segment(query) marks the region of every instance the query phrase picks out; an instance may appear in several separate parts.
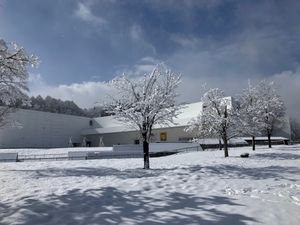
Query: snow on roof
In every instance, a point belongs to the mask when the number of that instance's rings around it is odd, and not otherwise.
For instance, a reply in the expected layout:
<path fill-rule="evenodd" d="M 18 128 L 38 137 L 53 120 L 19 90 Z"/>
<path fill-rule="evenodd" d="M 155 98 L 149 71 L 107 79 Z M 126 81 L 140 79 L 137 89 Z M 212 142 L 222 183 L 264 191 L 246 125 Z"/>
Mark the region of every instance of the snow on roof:
<path fill-rule="evenodd" d="M 183 119 L 195 117 L 199 114 L 202 109 L 202 102 L 195 102 L 197 103 L 192 103 L 184 105 L 183 104 L 183 108 L 180 110 L 180 114 L 177 117 L 178 120 Z"/>
<path fill-rule="evenodd" d="M 134 128 L 129 126 L 129 125 L 119 121 L 113 116 L 108 116 L 104 117 L 100 117 L 94 118 L 95 126 L 97 127 L 90 129 L 84 129 L 82 132 L 83 135 L 99 134 L 110 133 L 126 132 L 135 130 Z M 193 118 L 197 117 L 202 111 L 202 107 L 203 103 L 201 102 L 194 102 L 196 103 L 191 103 L 183 105 L 178 116 L 174 119 L 174 124 L 170 124 L 169 127 L 182 127 L 187 126 L 189 121 Z M 154 129 L 165 127 L 166 126 L 158 124 L 154 126 Z M 228 96 L 230 97 L 226 97 L 223 99 L 229 100 L 230 104 L 229 104 L 231 107 L 232 97 Z"/>
<path fill-rule="evenodd" d="M 99 128 L 104 128 L 117 127 L 124 126 L 124 123 L 121 122 L 114 118 L 116 117 L 113 116 L 107 116 L 103 117 L 100 117 L 94 118 L 94 121 L 98 124 Z"/>
<path fill-rule="evenodd" d="M 102 128 L 87 129 L 83 129 L 81 133 L 83 134 L 81 135 L 90 135 L 97 134 L 114 133 L 127 132 L 131 131 L 135 131 L 135 129 L 133 128 L 128 127 L 125 125 L 123 126 L 108 127 Z"/>
<path fill-rule="evenodd" d="M 135 129 L 117 120 L 116 120 L 114 116 L 108 116 L 104 117 L 100 117 L 94 118 L 95 124 L 98 127 L 91 129 L 84 129 L 82 132 L 83 135 L 87 135 L 103 133 L 114 133 L 123 132 L 134 131 Z M 201 112 L 202 108 L 202 102 L 195 102 L 197 103 L 192 103 L 184 105 L 183 106 L 181 110 L 180 108 L 180 113 L 175 119 L 174 117 L 174 122 L 175 124 L 169 126 L 171 127 L 175 127 L 186 126 L 191 119 L 195 117 Z M 153 128 L 158 128 L 165 127 L 161 125 L 157 125 Z"/>

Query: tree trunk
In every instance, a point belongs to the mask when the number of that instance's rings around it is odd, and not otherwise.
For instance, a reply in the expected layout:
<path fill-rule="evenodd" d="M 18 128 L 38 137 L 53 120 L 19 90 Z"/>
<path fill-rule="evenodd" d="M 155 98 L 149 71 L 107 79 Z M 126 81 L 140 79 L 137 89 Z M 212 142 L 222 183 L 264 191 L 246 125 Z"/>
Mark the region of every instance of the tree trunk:
<path fill-rule="evenodd" d="M 149 143 L 145 140 L 143 140 L 143 145 L 144 161 L 144 169 L 150 169 L 149 158 Z"/>
<path fill-rule="evenodd" d="M 267 132 L 268 138 L 268 144 L 269 148 L 273 147 L 271 145 L 271 135 L 270 131 Z"/>
<path fill-rule="evenodd" d="M 228 151 L 228 144 L 227 135 L 225 134 L 222 139 L 223 139 L 224 149 L 224 156 L 227 157 L 229 156 Z"/>
<path fill-rule="evenodd" d="M 223 128 L 223 136 L 224 150 L 224 154 L 225 158 L 229 156 L 228 151 L 228 144 L 227 133 L 227 129 L 225 125 Z M 225 118 L 227 118 L 228 117 L 227 112 L 227 105 L 225 105 L 224 119 Z"/>
<path fill-rule="evenodd" d="M 228 139 L 224 140 L 224 156 L 227 157 L 229 156 L 228 151 L 228 144 L 227 140 Z"/>
<path fill-rule="evenodd" d="M 252 136 L 252 150 L 255 151 L 255 136 Z"/>

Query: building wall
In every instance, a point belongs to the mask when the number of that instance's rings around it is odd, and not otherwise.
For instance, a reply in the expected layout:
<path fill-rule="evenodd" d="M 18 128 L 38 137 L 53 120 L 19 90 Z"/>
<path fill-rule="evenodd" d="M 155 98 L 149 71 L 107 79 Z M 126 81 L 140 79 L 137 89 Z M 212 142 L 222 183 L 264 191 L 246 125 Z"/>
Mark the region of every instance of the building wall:
<path fill-rule="evenodd" d="M 100 146 L 100 137 L 102 137 L 102 139 L 104 146 L 111 146 L 121 144 L 119 145 L 126 144 L 132 144 L 136 143 L 134 141 L 138 139 L 139 139 L 139 137 L 138 132 L 134 131 L 129 131 L 131 132 L 110 133 L 104 134 L 99 134 L 87 135 L 87 140 L 91 142 L 91 146 L 94 147 Z"/>
<path fill-rule="evenodd" d="M 0 128 L 0 148 L 4 148 L 45 147 L 45 148 L 52 147 L 64 147 L 68 146 L 70 137 L 72 136 L 72 142 L 82 143 L 81 130 L 84 128 L 88 128 L 90 119 L 85 117 L 72 116 L 68 115 L 35 111 L 31 110 L 18 110 L 17 112 L 10 114 L 7 119 L 10 123 Z"/>
<path fill-rule="evenodd" d="M 140 140 L 139 131 L 123 131 L 121 132 L 86 135 L 88 141 L 91 141 L 91 146 L 95 147 L 99 146 L 100 140 L 101 136 L 103 141 L 104 146 L 111 146 L 119 144 L 135 144 L 136 140 Z M 179 127 L 174 127 L 154 129 L 153 132 L 153 136 L 151 142 L 155 143 L 161 142 L 186 142 L 192 139 L 193 135 L 184 131 L 185 126 L 181 126 Z M 288 120 L 284 120 L 281 124 L 279 123 L 275 126 L 273 131 L 272 136 L 278 136 L 283 137 L 290 138 L 290 133 Z M 166 133 L 167 138 L 166 141 L 161 141 L 161 133 Z"/>
<path fill-rule="evenodd" d="M 91 146 L 95 147 L 99 146 L 100 140 L 101 135 L 103 137 L 102 138 L 104 146 L 111 146 L 121 144 L 135 144 L 136 140 L 140 140 L 140 144 L 141 143 L 140 136 L 138 131 L 128 131 L 126 132 L 120 132 L 101 134 L 96 134 L 88 135 L 86 136 L 88 141 L 91 141 Z M 153 136 L 151 142 L 155 143 L 156 142 L 185 142 L 190 138 L 192 138 L 192 136 L 184 131 L 184 127 L 169 127 L 171 128 L 166 128 L 154 129 L 153 132 Z M 160 140 L 161 133 L 166 133 L 166 140 L 164 141 Z"/>
<path fill-rule="evenodd" d="M 87 143 L 91 142 L 91 146 L 99 146 L 101 136 L 104 146 L 110 146 L 120 144 L 135 144 L 140 138 L 138 131 L 127 131 L 126 127 L 121 124 L 112 117 L 103 117 L 91 119 L 90 118 L 59 114 L 29 110 L 18 110 L 16 113 L 12 113 L 9 119 L 11 122 L 5 126 L 0 128 L 0 148 L 27 148 L 31 147 L 35 148 L 68 147 L 70 137 L 72 137 L 72 142 L 81 144 L 85 136 Z M 185 126 L 190 119 L 198 114 L 198 108 L 202 108 L 202 104 L 198 103 L 193 103 L 188 107 L 183 109 L 182 114 L 176 119 L 177 127 L 158 128 L 153 130 L 153 136 L 151 141 L 154 143 L 159 142 L 185 142 L 192 138 L 192 135 L 184 131 Z M 278 123 L 273 131 L 272 136 L 280 136 L 290 138 L 290 128 L 288 116 L 280 123 Z M 163 135 L 167 140 L 162 140 Z"/>

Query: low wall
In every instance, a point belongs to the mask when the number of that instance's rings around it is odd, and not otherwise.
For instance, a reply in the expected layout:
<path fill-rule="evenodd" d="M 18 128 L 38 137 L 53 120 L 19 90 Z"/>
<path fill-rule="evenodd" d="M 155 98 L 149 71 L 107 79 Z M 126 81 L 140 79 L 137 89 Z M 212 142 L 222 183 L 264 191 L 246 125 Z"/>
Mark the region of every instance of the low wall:
<path fill-rule="evenodd" d="M 68 158 L 71 160 L 83 160 L 87 159 L 88 153 L 87 151 L 69 151 L 68 154 Z"/>
<path fill-rule="evenodd" d="M 197 150 L 202 150 L 201 146 L 197 143 L 150 143 L 149 146 L 150 153 L 161 152 L 170 152 L 180 150 L 195 148 L 197 148 Z M 139 144 L 139 145 L 130 144 L 128 145 L 115 145 L 113 146 L 113 150 L 114 152 L 129 151 L 138 152 L 142 152 L 143 148 L 143 145 Z"/>
<path fill-rule="evenodd" d="M 133 151 L 126 150 L 122 151 L 80 151 L 82 152 L 76 151 L 78 152 L 72 151 L 68 152 L 68 156 L 69 160 L 77 160 L 96 159 L 102 159 L 121 158 L 133 158 L 142 157 L 143 155 L 142 151 Z"/>
<path fill-rule="evenodd" d="M 127 151 L 142 152 L 143 146 L 144 145 L 133 144 L 129 144 L 127 145 L 113 145 L 113 150 L 114 152 Z"/>
<path fill-rule="evenodd" d="M 198 143 L 150 143 L 150 152 L 165 152 L 181 150 L 188 149 L 197 148 L 198 151 L 202 149 Z"/>
<path fill-rule="evenodd" d="M 0 153 L 0 162 L 17 162 L 18 160 L 18 153 Z"/>

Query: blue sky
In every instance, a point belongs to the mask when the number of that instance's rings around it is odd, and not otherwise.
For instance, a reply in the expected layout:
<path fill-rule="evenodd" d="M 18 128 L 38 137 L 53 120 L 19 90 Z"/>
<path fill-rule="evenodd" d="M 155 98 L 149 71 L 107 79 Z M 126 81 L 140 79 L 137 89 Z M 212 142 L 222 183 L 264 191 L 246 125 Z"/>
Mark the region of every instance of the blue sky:
<path fill-rule="evenodd" d="M 278 84 L 280 92 L 286 101 L 290 111 L 300 111 L 298 98 L 300 87 L 300 1 L 294 0 L 258 0 L 145 0 L 88 0 L 84 1 L 76 0 L 0 0 L 0 36 L 7 41 L 13 41 L 25 47 L 28 52 L 36 54 L 41 60 L 39 67 L 31 71 L 30 85 L 32 94 L 50 95 L 64 99 L 72 99 L 82 106 L 92 106 L 107 90 L 105 82 L 124 72 L 137 75 L 149 70 L 152 65 L 162 61 L 175 70 L 183 74 L 183 81 L 180 89 L 181 101 L 198 101 L 201 96 L 200 86 L 206 82 L 208 86 L 222 88 L 231 95 L 246 87 L 249 78 L 254 81 L 265 78 L 275 80 Z"/>

